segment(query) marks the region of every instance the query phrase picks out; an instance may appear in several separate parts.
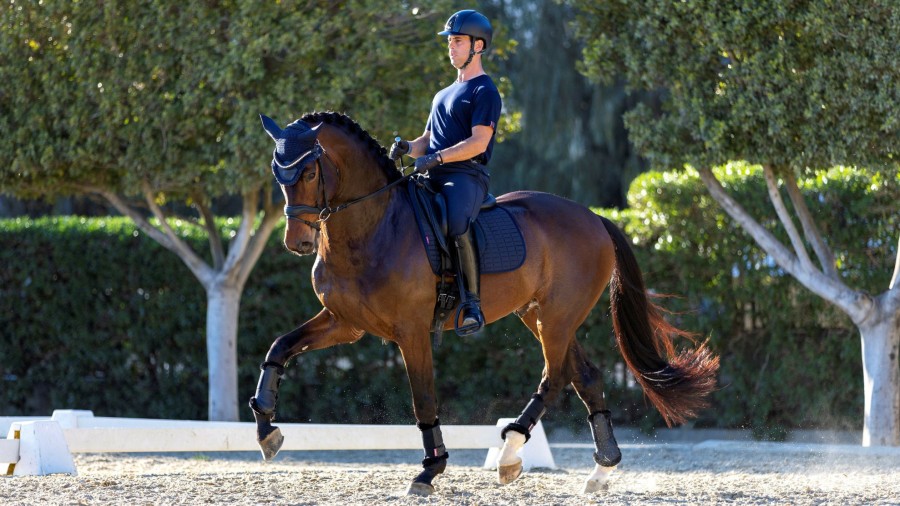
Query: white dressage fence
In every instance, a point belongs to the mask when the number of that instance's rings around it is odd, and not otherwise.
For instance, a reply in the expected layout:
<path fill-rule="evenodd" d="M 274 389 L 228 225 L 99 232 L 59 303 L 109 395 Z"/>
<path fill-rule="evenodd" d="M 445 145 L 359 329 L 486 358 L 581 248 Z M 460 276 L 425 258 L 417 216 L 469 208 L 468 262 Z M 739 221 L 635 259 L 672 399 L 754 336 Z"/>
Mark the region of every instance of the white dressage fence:
<path fill-rule="evenodd" d="M 0 463 L 8 464 L 6 475 L 41 475 L 59 473 L 77 474 L 72 453 L 258 451 L 255 423 L 95 417 L 90 410 L 55 410 L 51 417 L 0 417 L 0 434 L 7 433 L 7 439 L 0 439 Z M 281 451 L 326 450 L 422 450 L 421 432 L 413 425 L 341 425 L 276 423 L 285 437 Z M 484 468 L 494 468 L 502 444 L 500 430 L 514 419 L 499 419 L 496 425 L 441 425 L 444 441 L 448 449 L 488 449 Z M 525 468 L 556 468 L 547 438 L 542 426 L 539 422 L 532 431 L 532 437 L 519 453 Z"/>

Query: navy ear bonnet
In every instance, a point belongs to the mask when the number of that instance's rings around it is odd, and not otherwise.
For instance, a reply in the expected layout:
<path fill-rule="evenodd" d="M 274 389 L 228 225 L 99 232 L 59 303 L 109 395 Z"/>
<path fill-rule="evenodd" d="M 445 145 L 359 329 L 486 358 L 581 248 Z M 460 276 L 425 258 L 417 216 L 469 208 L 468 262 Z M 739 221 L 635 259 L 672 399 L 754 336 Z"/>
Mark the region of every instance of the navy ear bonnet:
<path fill-rule="evenodd" d="M 272 171 L 278 183 L 288 186 L 294 185 L 299 179 L 304 167 L 319 158 L 323 152 L 321 145 L 316 141 L 319 125 L 312 127 L 300 120 L 295 121 L 283 129 L 280 129 L 275 121 L 264 115 L 260 115 L 263 127 L 276 144 L 273 154 L 272 165 Z"/>

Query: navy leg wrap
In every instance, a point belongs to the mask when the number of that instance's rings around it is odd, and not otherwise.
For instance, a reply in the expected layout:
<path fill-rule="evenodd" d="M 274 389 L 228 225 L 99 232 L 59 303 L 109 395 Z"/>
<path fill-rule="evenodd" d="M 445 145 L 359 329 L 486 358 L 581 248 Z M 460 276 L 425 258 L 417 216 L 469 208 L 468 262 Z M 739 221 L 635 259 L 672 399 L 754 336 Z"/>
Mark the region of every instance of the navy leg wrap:
<path fill-rule="evenodd" d="M 254 412 L 267 417 L 273 417 L 277 401 L 279 384 L 284 373 L 284 366 L 273 362 L 266 362 L 261 365 L 261 373 L 255 396 L 250 399 L 250 407 Z"/>
<path fill-rule="evenodd" d="M 430 424 L 418 423 L 417 426 L 422 432 L 423 444 L 426 460 L 433 459 L 442 459 L 446 460 L 449 455 L 446 450 L 442 437 L 439 420 L 435 420 L 433 425 Z M 423 465 L 427 464 L 423 460 Z"/>
<path fill-rule="evenodd" d="M 596 463 L 605 467 L 611 467 L 616 465 L 621 461 L 622 455 L 613 434 L 611 419 L 611 414 L 609 410 L 601 410 L 587 417 L 590 424 L 592 435 L 595 443 L 596 451 L 593 456 Z"/>
<path fill-rule="evenodd" d="M 501 438 L 505 440 L 507 432 L 511 430 L 525 435 L 527 443 L 531 436 L 530 432 L 544 414 L 545 410 L 543 399 L 539 394 L 534 394 L 532 398 L 520 415 L 514 422 L 507 425 L 501 432 Z"/>
<path fill-rule="evenodd" d="M 421 430 L 422 434 L 425 457 L 422 463 L 424 469 L 416 478 L 413 482 L 425 483 L 431 485 L 432 480 L 446 469 L 446 463 L 449 455 L 443 442 L 439 419 L 432 424 L 417 423 L 417 427 Z"/>

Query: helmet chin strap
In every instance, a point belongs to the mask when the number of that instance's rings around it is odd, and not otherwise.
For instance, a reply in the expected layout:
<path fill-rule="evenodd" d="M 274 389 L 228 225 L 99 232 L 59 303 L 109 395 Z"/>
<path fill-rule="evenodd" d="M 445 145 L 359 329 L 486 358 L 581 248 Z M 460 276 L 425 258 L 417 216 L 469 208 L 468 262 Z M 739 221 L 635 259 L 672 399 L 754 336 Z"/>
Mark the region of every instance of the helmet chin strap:
<path fill-rule="evenodd" d="M 484 50 L 476 52 L 474 49 L 475 38 L 473 36 L 469 36 L 470 38 L 470 48 L 468 57 L 464 64 L 459 67 L 455 67 L 459 70 L 465 70 L 468 65 L 472 62 L 474 55 L 479 54 L 483 54 Z"/>

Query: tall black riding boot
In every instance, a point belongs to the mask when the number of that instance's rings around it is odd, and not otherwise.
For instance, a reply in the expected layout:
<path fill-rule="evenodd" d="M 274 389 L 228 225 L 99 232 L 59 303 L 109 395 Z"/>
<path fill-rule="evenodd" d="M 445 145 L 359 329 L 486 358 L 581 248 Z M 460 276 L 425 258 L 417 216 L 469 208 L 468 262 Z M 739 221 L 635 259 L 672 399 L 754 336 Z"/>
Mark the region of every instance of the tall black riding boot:
<path fill-rule="evenodd" d="M 472 236 L 472 228 L 470 227 L 468 233 L 454 237 L 457 255 L 457 269 L 463 282 L 462 284 L 465 294 L 456 317 L 456 333 L 462 336 L 471 335 L 481 330 L 484 325 L 484 317 L 480 308 L 479 289 L 479 265 Z M 462 319 L 461 324 L 459 317 L 461 311 Z"/>

